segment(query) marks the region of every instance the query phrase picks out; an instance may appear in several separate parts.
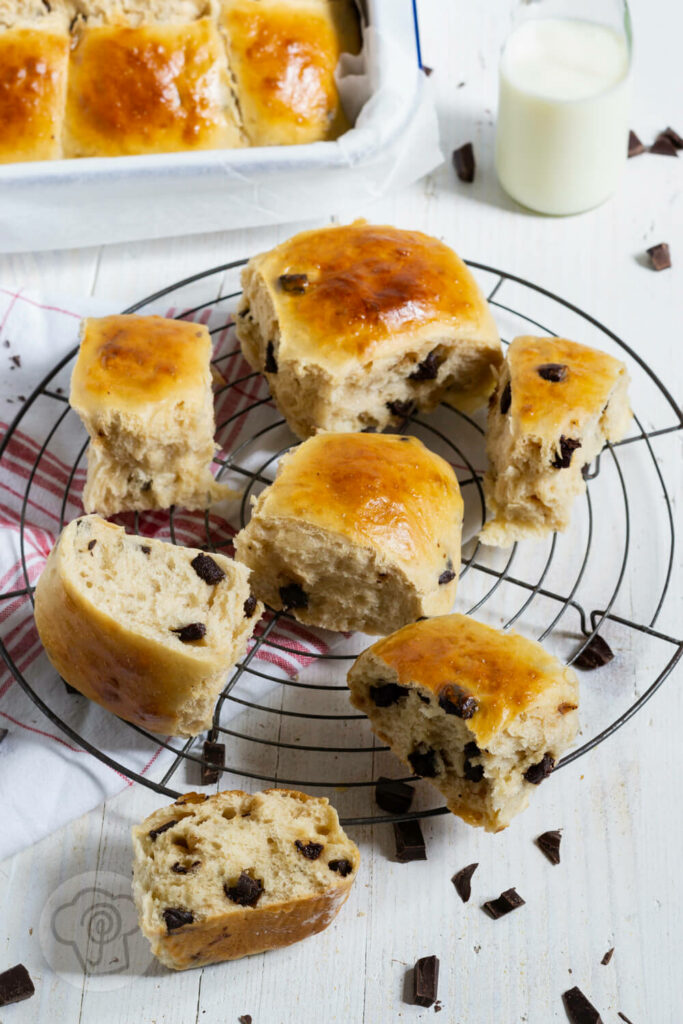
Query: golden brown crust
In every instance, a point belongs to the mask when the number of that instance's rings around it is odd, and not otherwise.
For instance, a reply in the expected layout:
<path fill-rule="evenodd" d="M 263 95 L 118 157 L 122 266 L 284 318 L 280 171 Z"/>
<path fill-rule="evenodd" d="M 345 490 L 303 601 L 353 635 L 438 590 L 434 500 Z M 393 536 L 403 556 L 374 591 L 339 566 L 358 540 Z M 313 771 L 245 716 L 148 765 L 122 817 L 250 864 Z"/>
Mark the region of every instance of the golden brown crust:
<path fill-rule="evenodd" d="M 333 4 L 305 3 L 293 5 L 271 0 L 226 0 L 222 6 L 222 26 L 227 37 L 231 66 L 235 77 L 242 116 L 252 145 L 268 145 L 309 142 L 336 138 L 350 127 L 342 109 L 334 75 L 340 53 L 346 50 L 358 52 L 360 40 L 357 15 L 352 4 L 346 2 Z"/>
<path fill-rule="evenodd" d="M 399 685 L 417 685 L 439 696 L 447 697 L 454 683 L 474 698 L 479 707 L 466 723 L 482 748 L 502 729 L 533 705 L 549 686 L 558 678 L 558 662 L 537 643 L 513 632 L 502 632 L 459 613 L 411 624 L 374 644 L 369 650 L 397 672 Z"/>
<path fill-rule="evenodd" d="M 228 84 L 224 53 L 218 29 L 211 19 L 203 18 L 186 25 L 154 24 L 136 27 L 116 25 L 82 26 L 76 36 L 71 55 L 66 121 L 65 147 L 67 156 L 112 156 L 136 153 L 170 152 L 242 145 L 239 132 L 227 106 Z"/>
<path fill-rule="evenodd" d="M 563 338 L 523 336 L 514 339 L 509 348 L 508 357 L 510 372 L 511 395 L 510 416 L 519 432 L 554 438 L 566 428 L 569 419 L 575 428 L 580 429 L 588 418 L 595 416 L 606 403 L 619 376 L 626 371 L 623 363 L 600 351 Z"/>
<path fill-rule="evenodd" d="M 69 44 L 68 33 L 23 27 L 0 32 L 0 163 L 54 159 L 61 157 L 61 131 L 66 91 Z"/>
<path fill-rule="evenodd" d="M 292 355 L 335 368 L 354 359 L 367 363 L 393 344 L 404 330 L 416 331 L 437 323 L 451 334 L 473 339 L 487 337 L 497 342 L 497 332 L 484 297 L 467 267 L 447 245 L 418 231 L 405 231 L 389 226 L 376 226 L 360 221 L 344 226 L 302 232 L 254 261 L 268 285 L 280 327 L 281 342 L 278 356 L 282 361 Z M 307 284 L 304 293 L 288 292 L 278 282 L 282 274 L 306 274 Z"/>

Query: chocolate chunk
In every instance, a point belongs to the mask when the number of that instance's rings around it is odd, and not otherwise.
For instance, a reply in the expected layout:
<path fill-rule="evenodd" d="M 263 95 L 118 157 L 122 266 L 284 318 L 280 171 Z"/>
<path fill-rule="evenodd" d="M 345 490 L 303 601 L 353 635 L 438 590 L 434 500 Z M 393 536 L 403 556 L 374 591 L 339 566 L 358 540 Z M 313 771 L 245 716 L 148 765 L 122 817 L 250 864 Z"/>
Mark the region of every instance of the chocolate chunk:
<path fill-rule="evenodd" d="M 140 488 L 141 492 L 147 492 L 151 490 L 153 481 L 150 479 L 145 481 Z"/>
<path fill-rule="evenodd" d="M 346 877 L 353 871 L 353 865 L 346 859 L 336 859 L 331 861 L 327 864 L 329 869 L 341 875 L 341 877 Z"/>
<path fill-rule="evenodd" d="M 560 830 L 551 830 L 539 835 L 536 839 L 536 844 L 548 860 L 554 865 L 560 864 L 560 845 L 562 837 Z"/>
<path fill-rule="evenodd" d="M 395 683 L 388 683 L 377 686 L 372 686 L 368 689 L 370 697 L 376 707 L 385 708 L 393 705 L 403 698 L 407 697 L 409 693 L 409 688 L 401 686 Z"/>
<path fill-rule="evenodd" d="M 432 1006 L 437 999 L 439 971 L 439 960 L 435 955 L 420 958 L 416 963 L 414 970 L 414 982 L 413 1003 L 418 1006 L 427 1007 Z"/>
<path fill-rule="evenodd" d="M 511 403 L 511 383 L 508 381 L 501 394 L 500 403 L 500 411 L 503 416 L 509 411 Z"/>
<path fill-rule="evenodd" d="M 633 1024 L 633 1022 L 624 1014 L 620 1011 L 618 1011 L 618 1016 L 619 1016 L 621 1020 L 625 1022 L 625 1024 Z"/>
<path fill-rule="evenodd" d="M 574 666 L 584 670 L 593 670 L 609 663 L 614 657 L 614 653 L 605 640 L 599 634 L 595 634 L 591 639 L 585 648 L 576 658 L 573 663 Z"/>
<path fill-rule="evenodd" d="M 467 903 L 471 895 L 471 879 L 475 870 L 478 866 L 478 861 L 465 867 L 457 872 L 452 878 L 452 882 L 459 896 L 463 903 Z"/>
<path fill-rule="evenodd" d="M 192 567 L 200 578 L 209 585 L 215 585 L 225 578 L 225 572 L 210 556 L 200 552 L 190 563 Z"/>
<path fill-rule="evenodd" d="M 408 377 L 409 380 L 418 382 L 428 380 L 433 380 L 437 378 L 439 368 L 443 360 L 439 355 L 435 348 L 418 364 L 416 368 Z"/>
<path fill-rule="evenodd" d="M 465 757 L 470 758 L 480 756 L 481 752 L 478 746 L 475 741 L 469 741 L 464 748 Z"/>
<path fill-rule="evenodd" d="M 449 715 L 455 715 L 460 718 L 466 720 L 471 719 L 479 707 L 478 702 L 472 695 L 468 693 L 456 684 L 447 684 L 441 688 L 438 699 L 440 707 Z"/>
<path fill-rule="evenodd" d="M 646 148 L 636 134 L 632 129 L 629 133 L 628 148 L 628 157 L 630 158 L 641 154 L 645 152 Z"/>
<path fill-rule="evenodd" d="M 475 783 L 481 782 L 484 777 L 484 766 L 481 764 L 476 766 L 472 765 L 469 759 L 465 759 L 463 767 L 463 772 L 464 778 L 468 781 Z"/>
<path fill-rule="evenodd" d="M 308 596 L 299 583 L 291 583 L 279 588 L 279 594 L 284 608 L 308 608 Z"/>
<path fill-rule="evenodd" d="M 672 267 L 669 245 L 666 243 L 660 243 L 651 247 L 646 250 L 655 271 L 660 271 Z"/>
<path fill-rule="evenodd" d="M 396 860 L 401 863 L 427 859 L 425 843 L 420 825 L 417 820 L 402 821 L 393 824 L 396 847 Z"/>
<path fill-rule="evenodd" d="M 546 752 L 540 762 L 531 766 L 525 771 L 524 776 L 525 780 L 534 785 L 538 785 L 551 774 L 555 766 L 555 761 L 551 754 Z"/>
<path fill-rule="evenodd" d="M 154 829 L 150 830 L 148 834 L 150 839 L 154 842 L 158 836 L 162 834 L 172 827 L 177 824 L 179 819 L 173 819 Z"/>
<path fill-rule="evenodd" d="M 10 358 L 11 362 L 18 368 L 22 367 L 21 366 L 21 357 L 18 355 L 12 355 Z"/>
<path fill-rule="evenodd" d="M 295 840 L 295 846 L 306 859 L 313 861 L 318 859 L 324 847 L 322 844 L 311 841 L 305 843 L 301 840 Z"/>
<path fill-rule="evenodd" d="M 278 280 L 279 284 L 283 291 L 292 294 L 302 294 L 307 290 L 308 284 L 308 276 L 304 273 L 287 273 L 279 276 Z"/>
<path fill-rule="evenodd" d="M 255 906 L 263 892 L 263 885 L 261 880 L 252 878 L 246 872 L 242 871 L 235 885 L 230 887 L 226 883 L 224 886 L 225 895 L 232 901 L 241 906 L 247 906 L 251 907 Z"/>
<path fill-rule="evenodd" d="M 555 468 L 560 469 L 569 467 L 572 460 L 573 452 L 582 446 L 580 440 L 566 437 L 565 435 L 561 435 L 560 440 L 560 452 L 556 455 L 551 464 Z"/>
<path fill-rule="evenodd" d="M 206 763 L 201 764 L 201 785 L 209 785 L 217 782 L 221 775 L 220 769 L 225 766 L 225 754 L 226 748 L 224 743 L 215 742 L 208 740 L 203 744 L 203 758 Z"/>
<path fill-rule="evenodd" d="M 35 992 L 35 988 L 26 967 L 22 964 L 18 964 L 0 974 L 0 1007 L 23 1001 L 31 997 Z"/>
<path fill-rule="evenodd" d="M 256 610 L 257 604 L 257 600 L 254 595 L 250 595 L 245 601 L 243 607 L 244 614 L 246 618 L 251 618 Z"/>
<path fill-rule="evenodd" d="M 677 149 L 666 133 L 660 133 L 653 144 L 649 148 L 649 152 L 653 154 L 677 157 Z"/>
<path fill-rule="evenodd" d="M 179 908 L 168 908 L 163 911 L 163 915 L 167 928 L 168 935 L 173 931 L 193 922 L 194 918 L 192 912 Z"/>
<path fill-rule="evenodd" d="M 568 368 L 566 364 L 551 363 L 548 363 L 537 366 L 537 372 L 542 379 L 552 383 L 562 382 L 566 379 L 568 372 Z"/>
<path fill-rule="evenodd" d="M 425 76 L 429 77 L 431 76 L 433 72 L 433 68 L 430 67 L 425 65 L 421 65 L 421 69 L 425 75 Z"/>
<path fill-rule="evenodd" d="M 375 800 L 379 807 L 387 812 L 400 814 L 408 811 L 412 803 L 414 791 L 410 785 L 399 780 L 380 777 L 377 781 L 375 788 Z"/>
<path fill-rule="evenodd" d="M 148 545 L 140 545 L 140 549 L 145 555 L 149 555 L 151 551 L 151 547 Z"/>
<path fill-rule="evenodd" d="M 174 632 L 182 643 L 190 643 L 202 639 L 206 633 L 206 626 L 202 623 L 197 622 L 195 623 L 190 623 L 184 626 L 170 629 Z"/>
<path fill-rule="evenodd" d="M 601 960 L 601 965 L 608 965 L 613 957 L 614 951 L 614 946 L 605 953 Z"/>
<path fill-rule="evenodd" d="M 481 907 L 492 919 L 496 920 L 503 916 L 524 905 L 525 901 L 521 898 L 513 887 L 505 891 L 496 899 L 487 902 Z"/>
<path fill-rule="evenodd" d="M 472 143 L 468 142 L 452 152 L 452 160 L 454 168 L 459 179 L 464 182 L 470 183 L 474 181 L 476 166 Z"/>
<path fill-rule="evenodd" d="M 179 862 L 175 862 L 171 867 L 171 871 L 178 874 L 186 875 L 190 871 L 201 864 L 201 861 L 197 860 L 187 866 L 181 865 Z"/>
<path fill-rule="evenodd" d="M 408 756 L 408 760 L 415 774 L 421 777 L 434 778 L 438 773 L 438 768 L 436 762 L 436 757 L 434 749 L 427 747 L 425 743 L 420 743 Z"/>
<path fill-rule="evenodd" d="M 678 150 L 683 149 L 683 139 L 673 128 L 669 127 L 659 134 L 665 137 L 673 144 L 674 148 Z"/>
<path fill-rule="evenodd" d="M 238 1019 L 238 1024 L 252 1024 L 252 1016 L 248 1014 L 243 1014 Z"/>
<path fill-rule="evenodd" d="M 602 1024 L 602 1019 L 596 1009 L 588 1000 L 577 986 L 563 993 L 562 997 L 565 1010 L 571 1024 Z"/>
<path fill-rule="evenodd" d="M 438 584 L 443 585 L 447 584 L 451 582 L 455 579 L 456 573 L 450 568 L 448 568 L 442 572 L 438 578 Z"/>
<path fill-rule="evenodd" d="M 95 547 L 97 543 L 97 539 L 93 539 L 88 543 L 87 548 L 90 551 L 92 551 L 94 547 Z"/>
<path fill-rule="evenodd" d="M 415 403 L 410 400 L 403 401 L 395 400 L 385 404 L 393 416 L 404 419 L 410 416 L 414 411 L 415 407 Z"/>
<path fill-rule="evenodd" d="M 264 367 L 264 372 L 276 374 L 278 371 L 278 365 L 274 353 L 274 345 L 272 341 L 269 341 L 267 345 L 265 362 Z"/>

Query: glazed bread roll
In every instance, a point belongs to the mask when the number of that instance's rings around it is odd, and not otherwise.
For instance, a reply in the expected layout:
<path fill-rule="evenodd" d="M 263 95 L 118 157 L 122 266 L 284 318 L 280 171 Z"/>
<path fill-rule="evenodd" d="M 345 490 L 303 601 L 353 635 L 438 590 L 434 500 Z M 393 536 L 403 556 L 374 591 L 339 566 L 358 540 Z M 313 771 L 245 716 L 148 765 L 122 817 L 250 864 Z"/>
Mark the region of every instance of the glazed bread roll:
<path fill-rule="evenodd" d="M 211 12 L 211 4 L 200 0 L 78 0 L 80 14 L 73 29 L 63 153 L 68 157 L 108 156 L 238 147 L 244 145 L 231 85 L 224 46 L 215 19 L 201 15 Z"/>
<path fill-rule="evenodd" d="M 492 516 L 479 535 L 484 544 L 505 547 L 518 540 L 564 530 L 569 525 L 573 500 L 586 490 L 581 468 L 597 456 L 607 441 L 616 442 L 625 436 L 632 418 L 627 392 L 630 378 L 623 363 L 605 353 L 560 337 L 517 337 L 510 346 L 495 395 L 490 400 L 486 445 L 490 468 L 484 478 L 485 499 Z"/>
<path fill-rule="evenodd" d="M 373 730 L 414 773 L 426 778 L 441 791 L 451 811 L 469 823 L 494 832 L 506 827 L 514 816 L 526 807 L 532 790 L 551 772 L 559 756 L 574 740 L 578 727 L 578 683 L 575 673 L 534 642 L 514 633 L 499 631 L 464 615 L 456 614 L 414 623 L 375 643 L 358 658 L 347 675 L 352 704 L 367 715 Z"/>
<path fill-rule="evenodd" d="M 165 508 L 176 504 L 189 509 L 203 509 L 234 492 L 214 480 L 209 468 L 215 452 L 213 402 L 210 367 L 212 347 L 208 329 L 203 325 L 160 317 L 114 316 L 82 321 L 80 351 L 72 374 L 70 402 L 90 434 L 87 477 L 83 497 L 84 510 L 108 516 L 121 511 Z"/>
<path fill-rule="evenodd" d="M 179 970 L 238 958 L 291 944 L 326 929 L 346 901 L 361 859 L 356 845 L 342 832 L 336 812 L 327 801 L 289 790 L 272 789 L 252 796 L 240 791 L 225 791 L 210 797 L 191 793 L 155 812 L 133 830 L 133 890 L 141 928 L 157 958 L 168 967 Z"/>
<path fill-rule="evenodd" d="M 447 462 L 424 447 L 415 437 L 362 434 L 321 434 L 302 443 L 281 460 L 275 482 L 256 499 L 249 524 L 235 538 L 236 557 L 251 569 L 253 592 L 274 609 L 288 608 L 301 622 L 340 631 L 355 630 L 373 634 L 386 633 L 419 617 L 447 612 L 453 605 L 459 568 L 463 504 L 455 474 Z"/>
<path fill-rule="evenodd" d="M 334 74 L 341 52 L 357 53 L 360 48 L 360 35 L 357 11 L 349 0 L 224 0 L 221 4 L 221 26 L 224 32 L 241 115 L 251 145 L 260 146 L 305 143 L 336 138 L 350 127 L 341 105 Z"/>
<path fill-rule="evenodd" d="M 444 400 L 468 411 L 485 403 L 495 384 L 494 369 L 503 361 L 498 333 L 487 303 L 466 265 L 445 244 L 422 233 L 358 222 L 303 232 L 266 253 L 252 258 L 243 272 L 243 293 L 235 328 L 245 357 L 252 367 L 264 373 L 277 406 L 298 438 L 306 438 L 318 431 L 358 431 L 399 425 L 412 410 L 430 411 Z"/>
<path fill-rule="evenodd" d="M 243 655 L 263 608 L 251 597 L 247 569 L 228 558 L 143 537 L 126 535 L 122 528 L 91 515 L 72 521 L 62 532 L 47 561 L 35 592 L 35 617 L 37 629 L 51 663 L 67 683 L 121 718 L 157 733 L 193 736 L 210 726 L 214 706 L 230 670 Z"/>
<path fill-rule="evenodd" d="M 62 156 L 61 136 L 66 94 L 69 51 L 69 20 L 66 7 L 62 0 L 55 0 L 48 6 L 39 0 L 0 0 L 0 163 L 57 159 Z"/>

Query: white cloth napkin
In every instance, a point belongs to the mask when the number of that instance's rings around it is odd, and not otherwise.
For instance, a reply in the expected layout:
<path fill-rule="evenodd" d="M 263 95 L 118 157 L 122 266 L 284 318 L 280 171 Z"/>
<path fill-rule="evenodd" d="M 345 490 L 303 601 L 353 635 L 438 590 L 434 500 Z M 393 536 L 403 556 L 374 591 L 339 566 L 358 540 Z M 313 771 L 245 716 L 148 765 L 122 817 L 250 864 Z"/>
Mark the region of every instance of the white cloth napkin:
<path fill-rule="evenodd" d="M 80 497 L 85 476 L 84 459 L 72 471 L 87 435 L 66 401 L 73 362 L 67 354 L 76 346 L 79 318 L 113 312 L 102 300 L 84 299 L 53 301 L 44 296 L 0 289 L 0 434 L 5 440 L 9 426 L 43 379 L 61 362 L 65 364 L 21 417 L 0 459 L 0 594 L 13 596 L 0 599 L 0 637 L 17 672 L 22 674 L 51 711 L 116 762 L 123 763 L 138 774 L 159 779 L 175 755 L 160 743 L 152 743 L 94 703 L 68 693 L 47 659 L 36 632 L 25 577 L 33 588 L 62 524 L 83 513 Z M 0 796 L 3 806 L 3 827 L 0 831 L 0 860 L 31 844 L 133 783 L 123 774 L 96 759 L 39 709 L 6 663 L 0 659 L 0 737 Z M 328 652 L 330 635 L 281 622 L 273 635 L 291 651 L 260 650 L 254 658 L 257 669 L 280 678 L 292 677 L 310 663 L 312 651 Z M 218 436 L 227 451 L 274 418 L 268 404 L 245 416 L 236 415 L 257 396 L 264 397 L 263 382 L 257 377 L 223 391 L 217 379 L 216 422 L 236 417 Z M 234 353 L 217 364 L 230 381 L 251 372 L 238 351 L 223 308 L 213 319 L 206 311 L 195 318 L 221 330 L 214 333 L 215 355 Z M 196 547 L 207 542 L 203 514 L 178 512 L 174 524 L 176 540 Z M 244 700 L 259 701 L 274 682 L 244 673 L 235 692 Z M 169 540 L 168 512 L 142 514 L 140 532 Z M 234 532 L 220 505 L 209 516 L 213 541 L 228 541 Z M 242 705 L 224 702 L 221 725 L 240 711 Z M 248 450 L 252 463 L 265 460 L 270 453 L 265 446 Z M 158 737 L 178 749 L 184 740 Z M 116 519 L 132 529 L 132 514 Z M 155 310 L 173 316 L 177 309 Z"/>

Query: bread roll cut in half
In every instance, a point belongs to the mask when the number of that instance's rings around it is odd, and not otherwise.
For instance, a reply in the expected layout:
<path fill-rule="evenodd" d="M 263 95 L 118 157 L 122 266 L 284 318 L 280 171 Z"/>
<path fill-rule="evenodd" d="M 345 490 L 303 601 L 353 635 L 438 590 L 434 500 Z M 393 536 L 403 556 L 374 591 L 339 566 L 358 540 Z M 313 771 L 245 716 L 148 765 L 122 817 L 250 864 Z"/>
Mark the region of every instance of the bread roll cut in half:
<path fill-rule="evenodd" d="M 250 521 L 235 539 L 236 557 L 252 569 L 252 589 L 259 598 L 275 609 L 288 608 L 301 622 L 340 631 L 357 630 L 373 634 L 386 633 L 422 616 L 447 612 L 453 605 L 460 562 L 460 544 L 463 504 L 455 474 L 450 465 L 412 436 L 362 434 L 322 434 L 307 440 L 282 458 L 275 481 L 255 500 Z"/>
<path fill-rule="evenodd" d="M 511 343 L 495 394 L 490 401 L 486 444 L 490 468 L 484 479 L 485 498 L 492 517 L 480 533 L 482 543 L 504 547 L 527 537 L 541 536 L 568 528 L 574 499 L 586 490 L 581 469 L 599 454 L 606 442 L 617 442 L 625 436 L 632 418 L 627 392 L 629 379 L 625 364 L 605 353 L 562 338 L 522 336 Z"/>
<path fill-rule="evenodd" d="M 83 495 L 84 510 L 108 516 L 121 511 L 169 508 L 173 504 L 190 509 L 203 509 L 234 492 L 215 481 L 209 469 L 215 452 L 213 399 L 210 373 L 211 339 L 206 326 L 180 320 L 122 315 L 82 321 L 80 349 L 72 377 L 70 403 L 82 420 L 90 436 L 87 478 Z"/>
<path fill-rule="evenodd" d="M 499 631 L 464 615 L 456 614 L 414 623 L 381 640 L 362 653 L 347 675 L 352 704 L 366 714 L 374 731 L 415 774 L 424 777 L 441 791 L 451 811 L 469 823 L 494 832 L 506 827 L 517 813 L 524 809 L 535 786 L 549 775 L 560 755 L 574 740 L 578 727 L 578 683 L 575 674 L 535 642 L 514 633 Z"/>
<path fill-rule="evenodd" d="M 250 595 L 249 572 L 230 558 L 143 537 L 126 535 L 122 528 L 93 515 L 75 520 L 64 529 L 48 559 L 35 593 L 35 616 L 38 632 L 51 663 L 68 684 L 125 720 L 160 734 L 195 735 L 210 726 L 214 705 L 232 667 L 244 653 L 263 608 Z"/>
<path fill-rule="evenodd" d="M 243 293 L 235 328 L 245 357 L 253 368 L 265 373 L 274 401 L 296 435 L 303 439 L 319 431 L 357 431 L 398 425 L 414 410 L 432 411 L 443 400 L 469 410 L 485 403 L 495 384 L 494 368 L 503 361 L 499 336 L 488 304 L 468 268 L 448 246 L 426 234 L 358 221 L 346 226 L 334 226 L 300 233 L 274 249 L 251 259 L 243 272 Z"/>
<path fill-rule="evenodd" d="M 232 75 L 245 130 L 251 145 L 262 146 L 311 142 L 336 138 L 350 127 L 341 104 L 334 73 L 342 52 L 358 53 L 361 43 L 357 11 L 352 0 L 245 0 L 220 0 L 220 26 L 224 31 Z"/>
<path fill-rule="evenodd" d="M 62 129 L 66 96 L 69 53 L 69 12 L 63 0 L 51 0 L 49 5 L 41 0 L 0 0 L 0 163 L 57 159 L 62 157 Z"/>
<path fill-rule="evenodd" d="M 237 958 L 292 944 L 327 928 L 347 898 L 361 859 L 356 845 L 343 833 L 335 809 L 324 799 L 289 790 L 272 789 L 252 795 L 239 791 L 225 791 L 209 797 L 191 792 L 169 806 L 155 812 L 133 830 L 133 890 L 141 928 L 157 958 L 168 967 L 179 970 Z"/>

